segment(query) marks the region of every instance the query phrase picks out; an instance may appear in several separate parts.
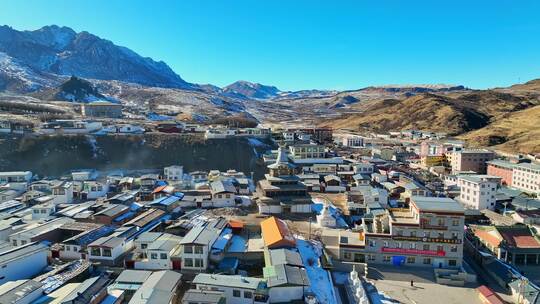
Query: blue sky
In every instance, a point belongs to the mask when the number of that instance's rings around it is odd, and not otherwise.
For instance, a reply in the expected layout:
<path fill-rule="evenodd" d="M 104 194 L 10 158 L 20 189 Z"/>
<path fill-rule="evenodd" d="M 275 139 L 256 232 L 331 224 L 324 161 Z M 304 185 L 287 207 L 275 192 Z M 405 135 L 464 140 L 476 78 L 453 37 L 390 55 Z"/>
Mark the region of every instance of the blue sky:
<path fill-rule="evenodd" d="M 223 86 L 240 79 L 274 85 L 283 90 L 318 89 L 353 89 L 372 85 L 434 83 L 462 84 L 474 88 L 484 88 L 508 85 L 540 77 L 540 1 L 467 0 L 435 1 L 383 1 L 254 0 L 248 1 L 222 0 L 165 1 L 114 0 L 70 1 L 48 0 L 0 0 L 0 24 L 6 24 L 18 29 L 35 29 L 48 24 L 66 25 L 78 31 L 85 30 L 124 46 L 128 47 L 142 55 L 165 61 L 185 80 L 197 83 L 210 83 Z"/>

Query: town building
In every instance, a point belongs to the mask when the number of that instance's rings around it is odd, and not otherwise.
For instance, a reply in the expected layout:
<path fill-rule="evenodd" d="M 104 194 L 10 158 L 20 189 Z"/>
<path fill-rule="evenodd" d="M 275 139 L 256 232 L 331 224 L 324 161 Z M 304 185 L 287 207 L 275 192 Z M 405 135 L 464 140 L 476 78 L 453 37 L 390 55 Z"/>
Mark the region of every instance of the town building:
<path fill-rule="evenodd" d="M 179 243 L 180 244 L 181 262 L 181 270 L 188 273 L 199 272 L 203 272 L 208 268 L 209 262 L 210 249 L 225 227 L 227 223 L 224 219 L 217 219 L 204 224 L 202 224 L 192 228 Z"/>
<path fill-rule="evenodd" d="M 228 275 L 200 273 L 194 278 L 192 283 L 196 285 L 196 290 L 210 290 L 221 291 L 226 299 L 226 303 L 235 304 L 256 304 L 269 303 L 268 288 L 265 280 L 263 279 L 250 277 L 245 277 L 237 275 L 234 276 Z"/>
<path fill-rule="evenodd" d="M 182 275 L 176 272 L 168 270 L 158 271 L 154 272 L 149 276 L 135 293 L 128 303 L 130 304 L 141 304 L 164 303 L 168 304 L 179 303 L 178 295 L 181 284 Z"/>
<path fill-rule="evenodd" d="M 267 166 L 270 172 L 265 175 L 265 179 L 259 181 L 257 185 L 257 196 L 259 212 L 263 214 L 300 213 L 311 213 L 312 200 L 307 194 L 307 186 L 301 183 L 299 177 L 295 175 L 296 166 L 290 162 L 284 150 L 284 147 L 279 147 L 276 162 Z"/>
<path fill-rule="evenodd" d="M 87 245 L 89 261 L 98 262 L 102 264 L 111 266 L 115 265 L 119 265 L 123 257 L 131 250 L 132 250 L 134 245 L 132 236 L 137 231 L 136 227 L 120 227 L 113 233 L 111 235 L 102 237 Z"/>
<path fill-rule="evenodd" d="M 213 207 L 230 207 L 235 205 L 236 193 L 237 192 L 236 188 L 231 181 L 225 180 L 218 180 L 210 183 L 210 188 L 212 197 L 212 201 Z"/>
<path fill-rule="evenodd" d="M 101 122 L 93 121 L 69 120 L 54 120 L 56 121 L 47 122 L 42 125 L 40 132 L 44 134 L 86 134 L 98 131 L 103 127 Z"/>
<path fill-rule="evenodd" d="M 532 231 L 530 227 L 526 225 L 498 226 L 490 226 L 470 225 L 471 232 L 478 240 L 482 244 L 482 248 L 486 248 L 491 253 L 498 258 L 515 265 L 536 265 L 540 264 L 540 243 L 535 231 Z"/>
<path fill-rule="evenodd" d="M 3 284 L 9 281 L 13 281 L 25 279 L 30 279 L 42 272 L 48 266 L 47 257 L 47 253 L 49 249 L 47 245 L 40 243 L 28 243 L 28 244 L 14 248 L 0 249 L 0 284 Z"/>
<path fill-rule="evenodd" d="M 297 144 L 289 146 L 289 148 L 291 157 L 295 160 L 304 159 L 321 158 L 325 158 L 326 153 L 325 150 L 326 149 L 324 145 L 310 144 Z"/>
<path fill-rule="evenodd" d="M 540 195 L 540 165 L 531 163 L 522 163 L 514 165 L 512 172 L 512 187 L 523 191 L 531 194 Z"/>
<path fill-rule="evenodd" d="M 363 137 L 356 135 L 348 134 L 344 136 L 343 135 L 341 142 L 341 144 L 345 147 L 359 147 L 363 146 Z"/>
<path fill-rule="evenodd" d="M 469 171 L 473 171 L 479 174 L 485 174 L 487 171 L 487 162 L 494 159 L 496 155 L 491 151 L 483 149 L 464 149 L 460 150 L 455 150 L 445 155 L 448 159 L 451 166 L 452 173 L 457 173 Z"/>
<path fill-rule="evenodd" d="M 166 180 L 173 181 L 178 181 L 183 179 L 183 166 L 173 165 L 174 166 L 169 166 L 164 168 L 164 177 Z"/>
<path fill-rule="evenodd" d="M 495 210 L 496 199 L 495 196 L 498 188 L 501 181 L 501 177 L 486 175 L 459 175 L 457 178 L 457 185 L 460 189 L 460 194 L 457 198 L 457 201 L 463 204 L 468 209 L 482 210 L 486 209 Z"/>
<path fill-rule="evenodd" d="M 513 169 L 516 164 L 506 161 L 498 159 L 494 159 L 487 162 L 487 175 L 493 176 L 497 176 L 501 178 L 501 184 L 503 185 L 510 186 L 514 183 L 512 182 L 513 178 Z"/>
<path fill-rule="evenodd" d="M 18 280 L 14 281 L 10 281 L 1 285 L 0 288 L 0 303 L 27 304 L 33 303 L 40 298 L 43 293 L 43 284 L 39 282 L 32 280 Z"/>
<path fill-rule="evenodd" d="M 106 101 L 94 101 L 96 102 L 84 103 L 81 106 L 81 112 L 83 116 L 88 117 L 99 117 L 114 118 L 118 118 L 122 117 L 122 105 L 118 103 L 114 103 Z"/>
<path fill-rule="evenodd" d="M 464 208 L 457 202 L 449 198 L 427 197 L 411 197 L 409 208 L 375 209 L 364 217 L 359 231 L 331 230 L 323 231 L 323 242 L 331 254 L 344 263 L 357 263 L 419 266 L 439 268 L 461 268 L 463 253 L 463 246 Z"/>

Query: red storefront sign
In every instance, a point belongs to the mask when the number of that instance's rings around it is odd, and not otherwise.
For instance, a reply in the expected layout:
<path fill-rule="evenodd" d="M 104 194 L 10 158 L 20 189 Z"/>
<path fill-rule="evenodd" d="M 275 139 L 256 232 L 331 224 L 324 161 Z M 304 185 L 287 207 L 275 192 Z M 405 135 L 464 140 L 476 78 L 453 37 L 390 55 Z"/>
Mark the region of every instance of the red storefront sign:
<path fill-rule="evenodd" d="M 380 252 L 393 253 L 407 254 L 424 255 L 441 256 L 445 256 L 445 251 L 424 250 L 412 249 L 397 248 L 393 248 L 383 247 Z"/>

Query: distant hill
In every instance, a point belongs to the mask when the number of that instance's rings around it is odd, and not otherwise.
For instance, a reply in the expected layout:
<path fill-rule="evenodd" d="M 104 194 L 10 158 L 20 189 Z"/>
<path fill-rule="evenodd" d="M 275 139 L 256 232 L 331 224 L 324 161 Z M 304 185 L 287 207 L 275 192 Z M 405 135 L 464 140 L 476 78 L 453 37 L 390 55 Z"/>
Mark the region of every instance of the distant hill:
<path fill-rule="evenodd" d="M 223 88 L 223 93 L 233 97 L 247 98 L 266 99 L 272 98 L 277 96 L 281 92 L 277 87 L 264 85 L 258 83 L 254 83 L 246 81 L 237 81 Z"/>
<path fill-rule="evenodd" d="M 540 142 L 535 138 L 540 122 L 539 110 L 540 100 L 540 80 L 535 80 L 520 85 L 489 90 L 453 90 L 439 91 L 435 93 L 421 93 L 398 95 L 394 98 L 376 99 L 354 105 L 355 113 L 346 113 L 335 119 L 324 119 L 320 124 L 340 129 L 353 129 L 367 131 L 383 132 L 410 129 L 419 129 L 444 132 L 470 141 L 472 145 L 483 146 L 494 146 L 504 150 L 520 149 L 521 152 L 540 152 Z M 376 88 L 370 88 L 371 93 Z"/>
<path fill-rule="evenodd" d="M 493 146 L 498 149 L 510 151 L 526 153 L 531 152 L 536 153 L 540 153 L 540 105 L 517 111 L 507 113 L 491 124 L 477 130 L 463 134 L 460 138 L 466 140 L 473 146 Z"/>
<path fill-rule="evenodd" d="M 459 134 L 463 132 L 480 128 L 489 123 L 489 116 L 481 112 L 457 102 L 448 97 L 427 93 L 423 93 L 416 96 L 410 97 L 403 100 L 385 100 L 374 103 L 361 114 L 352 115 L 345 118 L 338 119 L 325 122 L 325 124 L 336 128 L 353 128 L 363 130 L 371 130 L 381 132 L 391 130 L 421 129 L 445 132 L 452 134 Z"/>
<path fill-rule="evenodd" d="M 108 99 L 107 97 L 99 93 L 92 83 L 83 79 L 73 76 L 70 79 L 63 83 L 57 88 L 37 92 L 31 95 L 42 100 L 50 100 L 84 102 L 89 102 L 104 99 Z"/>

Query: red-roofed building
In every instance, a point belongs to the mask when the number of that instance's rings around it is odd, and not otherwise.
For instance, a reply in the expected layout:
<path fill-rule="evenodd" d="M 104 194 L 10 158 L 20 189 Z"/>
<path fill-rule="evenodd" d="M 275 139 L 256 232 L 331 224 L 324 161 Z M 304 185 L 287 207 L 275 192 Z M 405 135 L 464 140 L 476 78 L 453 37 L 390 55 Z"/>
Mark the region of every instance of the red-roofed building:
<path fill-rule="evenodd" d="M 271 249 L 289 247 L 294 247 L 296 244 L 296 240 L 295 240 L 286 223 L 282 220 L 275 217 L 270 217 L 260 223 L 261 227 L 262 235 L 264 242 L 265 246 Z"/>
<path fill-rule="evenodd" d="M 540 241 L 534 232 L 527 225 L 514 225 L 512 226 L 472 226 L 471 229 L 480 242 L 495 255 L 500 259 L 502 259 L 513 264 L 535 264 L 540 264 Z"/>

